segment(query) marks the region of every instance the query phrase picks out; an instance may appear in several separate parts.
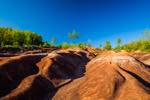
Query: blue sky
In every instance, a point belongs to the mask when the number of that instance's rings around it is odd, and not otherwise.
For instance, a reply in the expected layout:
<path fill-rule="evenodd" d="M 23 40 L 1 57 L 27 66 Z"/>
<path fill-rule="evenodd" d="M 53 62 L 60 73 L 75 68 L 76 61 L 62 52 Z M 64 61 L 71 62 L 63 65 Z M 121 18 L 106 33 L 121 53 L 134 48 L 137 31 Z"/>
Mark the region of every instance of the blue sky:
<path fill-rule="evenodd" d="M 38 33 L 42 35 L 45 41 L 50 41 L 52 37 L 57 38 L 57 44 L 64 42 L 72 42 L 67 39 L 68 33 L 74 30 L 80 33 L 80 37 L 74 41 L 75 43 L 80 42 L 86 42 L 90 43 L 95 46 L 99 46 L 97 45 L 102 44 L 107 40 L 110 40 L 113 46 L 115 43 L 117 38 L 120 37 L 123 39 L 123 43 L 126 43 L 135 39 L 139 38 L 142 32 L 146 29 L 150 29 L 150 0 L 0 0 L 0 26 L 11 27 L 17 29 L 26 30 L 30 30 Z"/>

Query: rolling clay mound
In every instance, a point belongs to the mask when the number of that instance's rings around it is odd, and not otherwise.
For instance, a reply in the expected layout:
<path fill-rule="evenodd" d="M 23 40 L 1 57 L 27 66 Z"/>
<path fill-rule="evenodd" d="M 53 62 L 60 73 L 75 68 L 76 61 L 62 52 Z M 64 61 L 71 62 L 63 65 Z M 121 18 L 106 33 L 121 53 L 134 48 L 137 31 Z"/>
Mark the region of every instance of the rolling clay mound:
<path fill-rule="evenodd" d="M 28 76 L 33 74 L 38 73 L 38 69 L 36 65 L 37 61 L 38 63 L 42 57 L 45 57 L 42 55 L 29 55 L 25 56 L 18 56 L 10 58 L 2 62 L 1 61 L 0 68 L 0 97 L 5 95 L 11 91 L 12 89 L 16 88 L 18 84 L 19 84 L 22 79 Z"/>
<path fill-rule="evenodd" d="M 54 87 L 52 83 L 48 80 L 42 76 L 40 75 L 32 75 L 28 77 L 23 80 L 16 89 L 13 90 L 10 94 L 6 96 L 1 98 L 1 100 L 44 100 L 46 99 L 48 95 L 52 95 L 54 90 Z"/>
<path fill-rule="evenodd" d="M 48 56 L 44 57 L 44 55 L 32 55 L 13 57 L 1 63 L 0 70 L 0 91 L 1 96 L 0 100 L 49 100 L 52 98 L 59 88 L 65 86 L 65 85 L 70 83 L 75 79 L 84 76 L 85 68 L 85 66 L 90 59 L 92 58 L 90 54 L 88 52 L 80 50 L 75 49 L 77 50 L 67 49 L 69 50 L 59 50 L 48 54 Z"/>
<path fill-rule="evenodd" d="M 76 50 L 69 49 L 67 50 L 61 50 L 55 51 L 49 54 L 45 57 L 37 64 L 40 70 L 40 72 L 39 73 L 44 76 L 49 80 L 51 80 L 54 84 L 54 85 L 58 87 L 62 82 L 63 81 L 69 79 L 73 79 L 83 76 L 85 71 L 85 66 L 92 57 L 88 52 L 76 49 Z"/>
<path fill-rule="evenodd" d="M 150 65 L 150 53 L 146 53 L 138 52 L 133 52 L 135 53 L 131 53 L 130 55 L 141 61 L 146 64 Z"/>
<path fill-rule="evenodd" d="M 125 53 L 121 53 L 107 52 L 97 57 L 90 61 L 86 67 L 86 71 L 84 76 L 75 80 L 69 84 L 66 85 L 60 88 L 57 92 L 53 98 L 53 100 L 150 100 L 150 66 L 148 66 L 139 61 Z"/>
<path fill-rule="evenodd" d="M 46 56 L 45 55 L 37 54 L 22 56 L 12 57 L 6 60 L 0 60 L 0 100 L 59 100 L 150 100 L 150 66 L 145 64 L 139 60 L 141 58 L 137 58 L 130 54 L 122 52 L 122 53 L 109 52 L 105 52 L 95 58 L 89 52 L 78 49 L 69 49 L 65 50 L 60 50 L 54 51 L 50 53 Z"/>

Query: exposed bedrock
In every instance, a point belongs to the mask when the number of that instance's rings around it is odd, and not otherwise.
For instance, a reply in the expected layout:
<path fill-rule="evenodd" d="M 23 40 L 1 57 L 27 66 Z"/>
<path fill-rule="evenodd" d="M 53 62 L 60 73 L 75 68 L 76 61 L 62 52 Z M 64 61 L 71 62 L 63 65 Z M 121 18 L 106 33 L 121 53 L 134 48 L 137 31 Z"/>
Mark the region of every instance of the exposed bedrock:
<path fill-rule="evenodd" d="M 87 64 L 86 69 L 85 75 L 81 78 L 75 80 L 69 84 L 64 86 L 59 89 L 53 98 L 53 100 L 150 100 L 150 68 L 149 66 L 144 64 L 138 60 L 131 56 L 126 53 L 121 53 L 107 52 L 97 57 L 92 60 Z"/>
<path fill-rule="evenodd" d="M 123 52 L 119 53 L 111 52 L 104 52 L 100 54 L 94 58 L 92 54 L 86 51 L 79 49 L 69 49 L 65 50 L 57 50 L 50 53 L 47 56 L 35 54 L 23 56 L 12 57 L 8 60 L 1 60 L 0 65 L 0 96 L 1 96 L 0 100 L 60 100 L 150 100 L 150 66 L 142 61 L 144 58 L 147 62 L 149 58 L 148 54 L 142 54 L 142 58 L 139 54 L 132 54 Z"/>
<path fill-rule="evenodd" d="M 7 60 L 0 64 L 0 96 L 3 96 L 8 93 L 13 89 L 15 88 L 20 84 L 21 80 L 28 76 L 30 76 L 30 75 L 38 73 L 38 69 L 39 70 L 37 66 L 36 67 L 36 63 L 40 61 L 42 57 L 45 57 L 42 55 L 29 55 L 25 56 L 20 56 L 12 57 L 11 59 Z"/>
<path fill-rule="evenodd" d="M 4 100 L 47 100 L 52 99 L 52 98 L 60 87 L 62 87 L 70 83 L 75 79 L 84 76 L 85 70 L 85 66 L 90 59 L 92 58 L 90 54 L 88 52 L 80 50 L 75 50 L 69 49 L 67 50 L 60 50 L 50 53 L 46 56 L 37 56 L 37 55 L 18 57 L 14 59 L 9 60 L 3 63 L 0 68 L 1 76 L 1 83 L 3 80 L 3 84 L 0 84 L 1 90 L 1 99 Z"/>

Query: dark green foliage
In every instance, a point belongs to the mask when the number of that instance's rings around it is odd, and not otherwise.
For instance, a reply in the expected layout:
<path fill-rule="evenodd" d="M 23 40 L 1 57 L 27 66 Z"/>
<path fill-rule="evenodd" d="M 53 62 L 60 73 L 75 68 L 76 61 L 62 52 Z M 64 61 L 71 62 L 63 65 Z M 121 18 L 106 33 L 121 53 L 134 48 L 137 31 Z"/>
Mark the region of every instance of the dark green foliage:
<path fill-rule="evenodd" d="M 51 46 L 48 42 L 44 42 L 43 47 L 46 48 L 50 47 Z"/>
<path fill-rule="evenodd" d="M 120 51 L 121 49 L 122 39 L 120 38 L 118 38 L 116 42 L 116 45 L 114 49 L 116 51 Z"/>
<path fill-rule="evenodd" d="M 131 42 L 122 46 L 122 49 L 130 52 L 133 51 L 137 51 L 138 50 L 148 52 L 150 52 L 150 40 L 139 39 L 141 40 L 133 41 Z"/>
<path fill-rule="evenodd" d="M 2 42 L 1 41 L 1 46 L 0 47 L 3 48 L 4 47 L 4 43 Z"/>
<path fill-rule="evenodd" d="M 19 48 L 19 43 L 17 42 L 13 42 L 13 47 L 15 48 Z"/>
<path fill-rule="evenodd" d="M 64 42 L 61 46 L 61 48 L 66 49 L 69 47 L 68 43 Z"/>
<path fill-rule="evenodd" d="M 72 43 L 70 43 L 69 47 L 74 48 L 72 47 L 76 47 L 76 45 Z"/>
<path fill-rule="evenodd" d="M 14 46 L 6 45 L 2 47 L 0 47 L 0 51 L 1 53 L 4 52 L 15 52 L 13 53 L 20 51 L 21 50 L 18 46 Z"/>
<path fill-rule="evenodd" d="M 68 34 L 68 38 L 73 40 L 74 39 L 79 38 L 79 33 L 74 30 L 73 32 Z"/>
<path fill-rule="evenodd" d="M 51 44 L 54 45 L 56 41 L 56 38 L 53 37 L 51 40 Z"/>
<path fill-rule="evenodd" d="M 117 47 L 121 48 L 119 47 L 121 47 L 122 40 L 123 39 L 119 38 L 117 40 Z"/>
<path fill-rule="evenodd" d="M 91 45 L 86 43 L 78 43 L 77 46 L 83 49 L 85 49 L 87 47 L 91 47 Z"/>
<path fill-rule="evenodd" d="M 125 50 L 129 52 L 140 50 L 138 51 L 149 52 L 150 52 L 150 30 L 145 30 L 144 33 L 143 33 L 141 38 L 143 39 L 139 39 L 128 43 L 121 46 L 119 47 L 121 47 L 120 50 Z"/>
<path fill-rule="evenodd" d="M 43 42 L 41 36 L 33 32 L 29 31 L 23 31 L 17 30 L 10 28 L 6 28 L 0 27 L 0 50 L 5 50 L 3 51 L 12 50 L 21 50 L 22 48 L 29 49 L 40 48 L 45 47 L 47 48 L 55 45 L 56 47 L 55 41 L 56 43 L 56 38 L 52 38 L 50 42 L 52 43 L 50 44 L 47 42 Z M 116 51 L 125 50 L 130 52 L 139 50 L 142 51 L 146 52 L 150 52 L 150 30 L 146 30 L 143 35 L 141 39 L 127 43 L 127 44 L 122 45 L 122 39 L 120 38 L 117 39 L 116 46 L 112 49 L 114 50 Z M 67 48 L 71 47 L 71 48 L 75 47 L 79 47 L 84 49 L 85 48 L 92 46 L 86 43 L 82 43 L 74 44 L 73 40 L 71 44 L 66 43 L 66 42 L 62 44 L 56 46 L 58 47 L 66 49 Z M 79 33 L 75 32 L 77 31 L 72 31 L 74 32 L 68 34 L 69 39 L 74 40 L 78 38 L 79 38 Z M 105 51 L 106 50 L 112 50 L 111 43 L 108 41 L 106 41 L 103 47 Z M 100 48 L 102 47 L 101 43 L 100 45 L 99 44 Z"/>
<path fill-rule="evenodd" d="M 43 43 L 42 41 L 42 37 L 39 35 L 33 32 L 29 31 L 25 31 L 15 30 L 11 28 L 4 28 L 0 27 L 0 43 L 2 47 L 2 45 L 6 46 L 4 45 L 9 45 L 17 47 L 17 46 L 30 45 L 39 45 Z"/>
<path fill-rule="evenodd" d="M 60 48 L 63 46 L 61 44 L 57 44 L 56 46 L 55 44 L 55 47 Z"/>
<path fill-rule="evenodd" d="M 104 47 L 102 47 L 106 50 L 111 50 L 111 45 L 110 41 L 106 41 Z"/>
<path fill-rule="evenodd" d="M 78 43 L 78 45 L 77 46 L 81 48 L 85 48 L 87 46 L 83 43 Z"/>

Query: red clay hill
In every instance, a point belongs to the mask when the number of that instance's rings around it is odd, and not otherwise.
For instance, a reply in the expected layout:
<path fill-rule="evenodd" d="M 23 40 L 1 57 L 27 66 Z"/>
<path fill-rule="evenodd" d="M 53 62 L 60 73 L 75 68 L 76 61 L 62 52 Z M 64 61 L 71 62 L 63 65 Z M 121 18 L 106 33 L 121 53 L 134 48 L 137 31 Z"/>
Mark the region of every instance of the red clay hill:
<path fill-rule="evenodd" d="M 10 57 L 0 57 L 0 100 L 150 100 L 150 58 L 149 53 L 142 53 L 138 52 L 130 53 L 124 52 L 116 53 L 112 51 L 100 53 L 96 52 L 95 54 L 93 50 L 69 49 L 64 50 L 55 50 L 50 53 L 46 54 L 31 54 L 21 55 Z"/>

